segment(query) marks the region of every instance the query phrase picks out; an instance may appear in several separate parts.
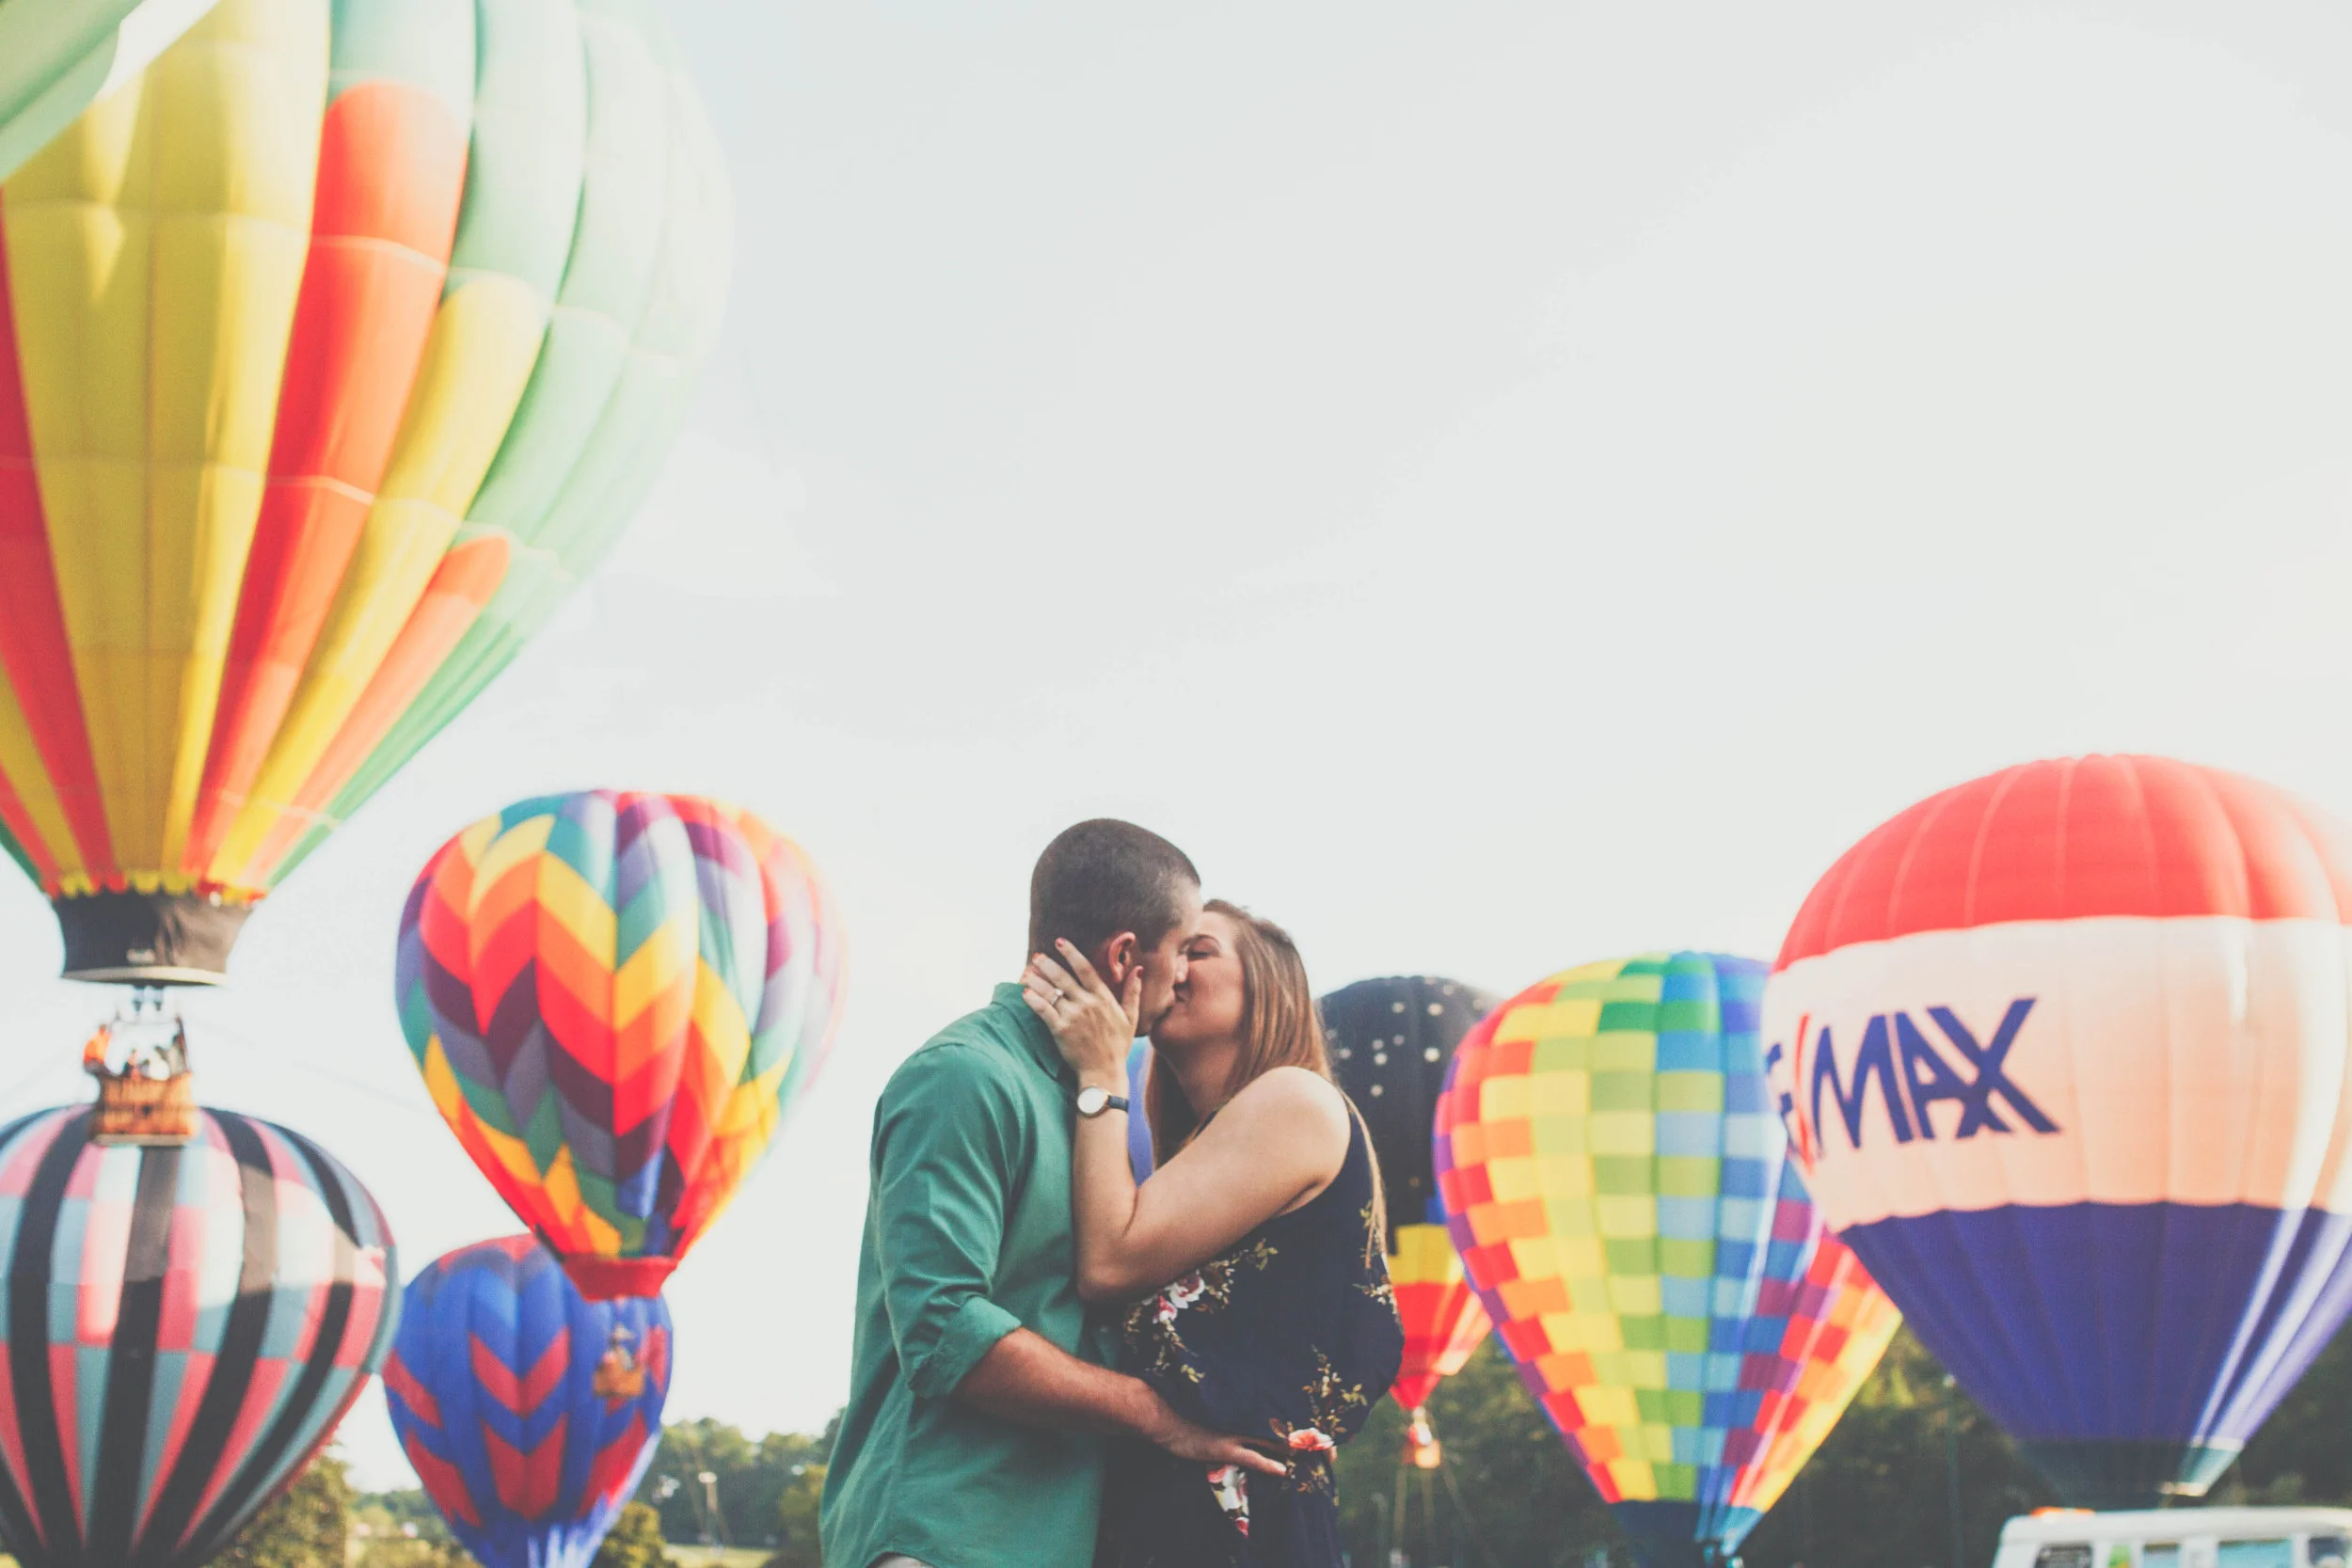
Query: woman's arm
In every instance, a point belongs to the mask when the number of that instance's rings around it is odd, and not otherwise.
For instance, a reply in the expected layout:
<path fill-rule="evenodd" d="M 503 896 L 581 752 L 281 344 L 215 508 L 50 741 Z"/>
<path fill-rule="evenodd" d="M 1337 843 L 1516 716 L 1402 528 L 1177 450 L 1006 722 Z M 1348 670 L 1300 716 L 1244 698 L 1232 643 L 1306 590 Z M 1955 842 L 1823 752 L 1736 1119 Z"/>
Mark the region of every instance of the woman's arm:
<path fill-rule="evenodd" d="M 1073 1196 L 1079 1293 L 1089 1302 L 1120 1301 L 1164 1284 L 1214 1257 L 1267 1220 L 1319 1192 L 1336 1176 L 1346 1156 L 1351 1122 L 1343 1098 L 1334 1085 L 1304 1068 L 1279 1068 L 1248 1085 L 1196 1137 L 1138 1189 L 1128 1162 L 1126 1115 L 1114 1110 L 1079 1120 L 1073 1141 Z M 1079 953 L 1064 949 L 1072 973 L 1050 959 L 1032 962 L 1024 991 L 1087 1086 L 1124 1093 L 1124 1052 L 1133 1036 L 1136 980 L 1125 998 L 1114 997 Z"/>

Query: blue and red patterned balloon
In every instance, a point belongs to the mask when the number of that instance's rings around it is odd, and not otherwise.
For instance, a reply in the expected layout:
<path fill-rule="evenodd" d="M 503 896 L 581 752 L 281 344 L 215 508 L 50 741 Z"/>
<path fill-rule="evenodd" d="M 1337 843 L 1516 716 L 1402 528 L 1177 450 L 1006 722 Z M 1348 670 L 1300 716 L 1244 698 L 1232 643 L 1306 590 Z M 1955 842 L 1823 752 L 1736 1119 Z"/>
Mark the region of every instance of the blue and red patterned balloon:
<path fill-rule="evenodd" d="M 389 1339 L 395 1256 L 383 1213 L 353 1176 L 316 1146 L 281 1127 L 225 1112 L 201 1113 L 193 1140 L 177 1148 L 100 1147 L 89 1142 L 90 1110 L 76 1106 L 40 1112 L 0 1129 L 0 1259 L 7 1307 L 0 1321 L 0 1539 L 24 1568 L 103 1562 L 126 1568 L 173 1568 L 208 1560 L 310 1462 L 382 1360 Z"/>
<path fill-rule="evenodd" d="M 413 1469 L 457 1538 L 486 1568 L 584 1568 L 634 1491 L 658 1444 L 671 1369 L 672 1328 L 666 1305 L 659 1296 L 593 1302 L 580 1293 L 551 1253 L 532 1237 L 518 1236 L 463 1247 L 436 1260 L 405 1291 L 400 1331 L 384 1375 L 392 1423 Z"/>

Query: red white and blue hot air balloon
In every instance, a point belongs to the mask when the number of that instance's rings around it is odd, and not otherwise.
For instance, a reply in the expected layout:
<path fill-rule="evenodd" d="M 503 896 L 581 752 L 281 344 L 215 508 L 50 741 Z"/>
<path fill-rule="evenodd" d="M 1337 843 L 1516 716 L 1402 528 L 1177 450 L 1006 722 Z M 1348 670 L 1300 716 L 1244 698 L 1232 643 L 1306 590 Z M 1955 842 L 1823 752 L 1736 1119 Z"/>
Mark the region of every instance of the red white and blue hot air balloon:
<path fill-rule="evenodd" d="M 2352 832 L 2269 784 L 2158 757 L 2098 756 L 2018 766 L 1933 796 L 1880 827 L 1850 850 L 1814 888 L 1787 936 L 1766 992 L 1763 1037 L 1777 1096 L 1811 1194 L 1923 1340 L 2072 1501 L 2111 1508 L 2205 1491 L 2352 1310 Z"/>
<path fill-rule="evenodd" d="M 581 1295 L 550 1252 L 530 1236 L 477 1243 L 446 1255 L 418 1275 L 405 1291 L 401 1329 L 384 1374 L 392 1422 L 414 1470 L 458 1539 L 486 1568 L 584 1568 L 633 1493 L 657 1447 L 670 1375 L 672 1331 L 666 1304 L 657 1296 L 595 1302 Z"/>

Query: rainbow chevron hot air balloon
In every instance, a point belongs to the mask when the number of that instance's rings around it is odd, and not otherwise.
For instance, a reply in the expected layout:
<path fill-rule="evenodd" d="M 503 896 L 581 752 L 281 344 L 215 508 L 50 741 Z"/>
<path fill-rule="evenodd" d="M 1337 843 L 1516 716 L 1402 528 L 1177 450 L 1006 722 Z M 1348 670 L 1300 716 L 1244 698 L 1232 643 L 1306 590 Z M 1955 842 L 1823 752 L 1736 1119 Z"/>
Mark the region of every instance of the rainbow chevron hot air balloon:
<path fill-rule="evenodd" d="M 829 1052 L 842 988 L 842 937 L 829 895 L 808 857 L 749 813 L 691 797 L 601 791 L 529 800 L 465 830 L 437 851 L 414 886 L 402 920 L 394 987 L 403 1027 L 435 1101 L 473 1160 L 590 1297 L 651 1294 L 725 1206 Z"/>
<path fill-rule="evenodd" d="M 658 1446 L 671 1372 L 673 1329 L 661 1298 L 594 1303 L 582 1297 L 543 1246 L 527 1236 L 463 1247 L 437 1259 L 406 1287 L 398 1338 L 383 1372 L 391 1422 L 414 1470 L 458 1540 L 487 1568 L 584 1568 L 636 1488 Z"/>
<path fill-rule="evenodd" d="M 23 165 L 0 189 L 0 839 L 56 905 L 71 976 L 140 983 L 215 982 L 249 908 L 500 669 L 636 511 L 675 431 L 724 298 L 730 219 L 721 158 L 673 44 L 645 0 L 222 0 L 182 38 Z"/>
<path fill-rule="evenodd" d="M 1767 966 L 1745 958 L 1678 952 L 1592 964 L 1557 974 L 1496 1007 L 1461 1043 L 1437 1110 L 1434 1152 L 1440 1199 L 1468 1272 L 1528 1386 L 1651 1568 L 1696 1568 L 1726 1560 L 1835 1424 L 1900 1323 L 1890 1303 L 1824 1227 L 1789 1165 L 1786 1133 L 1769 1101 L 1756 1025 Z"/>

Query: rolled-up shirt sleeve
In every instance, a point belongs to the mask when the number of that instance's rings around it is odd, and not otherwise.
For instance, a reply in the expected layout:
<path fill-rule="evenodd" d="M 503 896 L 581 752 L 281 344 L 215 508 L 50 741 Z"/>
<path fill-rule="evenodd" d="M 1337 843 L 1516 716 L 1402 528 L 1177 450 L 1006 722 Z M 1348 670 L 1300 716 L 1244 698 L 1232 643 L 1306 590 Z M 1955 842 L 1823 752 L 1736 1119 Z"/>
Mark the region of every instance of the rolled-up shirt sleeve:
<path fill-rule="evenodd" d="M 896 1072 L 878 1107 L 873 1151 L 878 1246 L 885 1307 L 901 1368 L 914 1395 L 929 1398 L 947 1396 L 998 1340 L 1022 1323 L 991 1297 L 1004 1234 L 1009 1182 L 1022 1165 L 1024 1138 L 1013 1093 L 985 1055 L 970 1047 L 944 1043 L 920 1052 Z"/>

